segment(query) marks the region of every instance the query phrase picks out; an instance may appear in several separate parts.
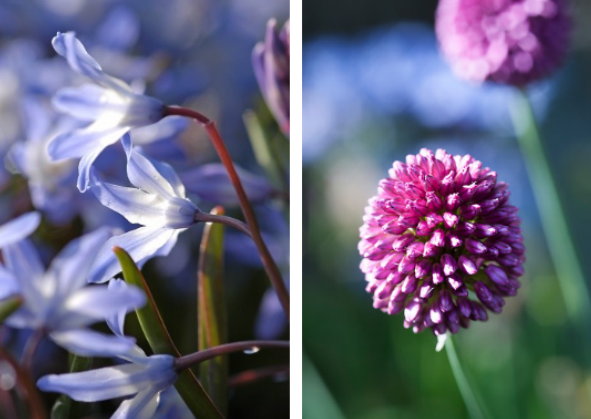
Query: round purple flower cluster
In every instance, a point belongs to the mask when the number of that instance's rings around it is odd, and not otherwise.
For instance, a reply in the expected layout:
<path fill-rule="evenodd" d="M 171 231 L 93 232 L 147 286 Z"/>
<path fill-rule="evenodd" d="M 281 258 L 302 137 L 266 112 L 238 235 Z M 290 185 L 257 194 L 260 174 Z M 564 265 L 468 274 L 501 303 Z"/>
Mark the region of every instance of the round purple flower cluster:
<path fill-rule="evenodd" d="M 508 204 L 509 192 L 507 184 L 497 181 L 497 174 L 469 155 L 452 155 L 440 149 L 435 152 L 424 148 L 416 155 L 408 155 L 405 163 L 395 161 L 388 177 L 380 181 L 377 195 L 371 198 L 365 212 L 364 223 L 360 230 L 359 252 L 363 258 L 360 267 L 366 278 L 368 292 L 373 294 L 373 306 L 389 314 L 404 312 L 404 326 L 417 333 L 429 327 L 438 337 L 449 331 L 453 333 L 469 326 L 470 320 L 485 321 L 488 317 L 487 310 L 497 313 L 501 312 L 507 296 L 514 296 L 520 286 L 518 279 L 523 273 L 524 248 L 517 208 Z"/>
<path fill-rule="evenodd" d="M 442 50 L 451 63 L 454 70 L 461 78 L 477 81 L 490 80 L 520 86 L 548 75 L 561 64 L 568 48 L 571 24 L 566 12 L 566 2 L 562 0 L 441 0 L 437 9 L 436 29 Z"/>

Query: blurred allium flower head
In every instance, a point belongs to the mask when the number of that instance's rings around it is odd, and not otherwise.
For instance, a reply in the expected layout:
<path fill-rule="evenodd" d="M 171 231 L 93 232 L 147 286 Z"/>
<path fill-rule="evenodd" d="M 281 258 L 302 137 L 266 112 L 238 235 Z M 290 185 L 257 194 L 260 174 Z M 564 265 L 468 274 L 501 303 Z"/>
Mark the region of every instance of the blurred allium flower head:
<path fill-rule="evenodd" d="M 366 277 L 367 291 L 373 294 L 374 307 L 390 314 L 404 312 L 404 326 L 417 333 L 429 327 L 440 338 L 448 332 L 454 333 L 469 326 L 470 320 L 485 321 L 488 317 L 487 310 L 497 313 L 501 312 L 506 297 L 515 295 L 520 285 L 518 278 L 523 274 L 524 248 L 516 207 L 509 205 L 509 190 L 505 183 L 497 181 L 497 175 L 469 155 L 453 156 L 440 149 L 435 153 L 423 148 L 418 155 L 407 155 L 406 163 L 395 161 L 388 177 L 380 181 L 377 195 L 369 200 L 360 234 L 359 252 L 363 258 L 360 267 Z"/>
<path fill-rule="evenodd" d="M 289 102 L 290 92 L 290 74 L 289 70 L 290 56 L 289 25 L 289 21 L 286 22 L 281 30 L 277 32 L 275 19 L 271 19 L 268 23 L 264 42 L 258 43 L 253 50 L 253 65 L 256 77 L 266 102 L 276 119 L 285 135 L 289 135 L 290 108 Z"/>
<path fill-rule="evenodd" d="M 566 9 L 566 0 L 441 0 L 437 9 L 436 28 L 441 47 L 457 74 L 466 79 L 477 81 L 489 80 L 521 86 L 550 74 L 563 60 L 569 44 L 570 21 Z"/>

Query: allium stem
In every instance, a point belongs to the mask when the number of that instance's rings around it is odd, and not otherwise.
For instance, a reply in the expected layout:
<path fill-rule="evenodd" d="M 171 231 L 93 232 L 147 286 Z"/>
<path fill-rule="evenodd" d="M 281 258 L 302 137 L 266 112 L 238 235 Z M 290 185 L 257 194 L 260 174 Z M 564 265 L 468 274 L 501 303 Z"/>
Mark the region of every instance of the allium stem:
<path fill-rule="evenodd" d="M 237 352 L 244 352 L 257 353 L 260 349 L 273 348 L 289 348 L 289 342 L 285 341 L 258 341 L 242 341 L 219 345 L 214 347 L 210 348 L 177 358 L 175 362 L 175 367 L 177 371 L 180 371 L 194 365 L 222 355 Z"/>
<path fill-rule="evenodd" d="M 539 132 L 531 104 L 525 92 L 519 90 L 512 108 L 512 116 L 518 139 L 529 175 L 547 243 L 554 265 L 568 314 L 575 324 L 581 324 L 582 319 L 586 324 L 591 315 L 591 301 L 586 283 L 568 227 L 553 177 L 543 149 Z"/>
<path fill-rule="evenodd" d="M 484 412 L 484 410 L 480 403 L 473 386 L 471 386 L 463 370 L 455 349 L 451 334 L 448 334 L 447 340 L 445 344 L 448 359 L 455 379 L 470 416 L 473 419 L 486 419 L 487 417 Z"/>
<path fill-rule="evenodd" d="M 217 128 L 214 122 L 205 116 L 196 111 L 187 108 L 166 106 L 164 113 L 166 115 L 178 115 L 192 118 L 204 126 L 220 159 L 226 170 L 233 186 L 237 194 L 241 208 L 251 233 L 251 236 L 257 248 L 265 270 L 277 294 L 285 313 L 288 320 L 289 318 L 289 295 L 286 287 L 282 279 L 281 274 L 266 245 L 263 239 L 252 207 L 242 184 L 234 166 L 233 161 Z"/>
<path fill-rule="evenodd" d="M 221 223 L 234 228 L 244 233 L 250 237 L 252 237 L 252 234 L 248 228 L 246 224 L 239 220 L 235 219 L 231 217 L 220 215 L 216 215 L 200 211 L 196 213 L 194 218 L 196 221 L 207 222 Z"/>

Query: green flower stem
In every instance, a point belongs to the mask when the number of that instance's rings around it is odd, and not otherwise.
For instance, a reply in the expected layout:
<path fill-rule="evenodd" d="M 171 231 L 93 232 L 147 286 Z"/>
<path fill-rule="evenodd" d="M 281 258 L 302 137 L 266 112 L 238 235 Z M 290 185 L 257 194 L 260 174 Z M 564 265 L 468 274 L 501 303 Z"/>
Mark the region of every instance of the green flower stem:
<path fill-rule="evenodd" d="M 568 314 L 576 325 L 588 324 L 588 320 L 591 316 L 591 301 L 585 280 L 568 227 L 553 177 L 544 152 L 539 132 L 531 104 L 525 92 L 520 91 L 511 110 L 518 141 L 526 164 L 549 250 L 553 261 Z"/>
<path fill-rule="evenodd" d="M 485 411 L 480 403 L 473 386 L 471 386 L 463 370 L 455 349 L 451 334 L 448 334 L 445 346 L 449 362 L 455 379 L 470 416 L 473 419 L 486 419 L 488 416 L 484 413 Z"/>

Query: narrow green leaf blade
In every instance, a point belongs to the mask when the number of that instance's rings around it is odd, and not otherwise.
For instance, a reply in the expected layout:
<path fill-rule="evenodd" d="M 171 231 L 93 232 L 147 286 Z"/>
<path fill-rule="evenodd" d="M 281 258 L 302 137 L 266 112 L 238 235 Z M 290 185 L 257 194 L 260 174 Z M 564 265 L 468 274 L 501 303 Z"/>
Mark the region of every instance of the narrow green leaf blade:
<path fill-rule="evenodd" d="M 1 301 L 0 302 L 0 324 L 2 324 L 6 318 L 7 318 L 17 310 L 22 305 L 23 301 L 22 296 L 12 296 L 14 297 L 9 297 Z"/>
<path fill-rule="evenodd" d="M 284 138 L 270 138 L 265 131 L 260 119 L 254 111 L 248 110 L 243 115 L 243 119 L 257 162 L 265 171 L 273 184 L 277 187 L 283 190 L 287 190 L 287 172 L 285 166 L 285 159 L 277 144 L 281 141 L 288 143 Z"/>
<path fill-rule="evenodd" d="M 199 265 L 197 274 L 198 284 L 197 306 L 198 310 L 198 346 L 200 351 L 227 342 L 227 333 L 226 312 L 223 281 L 223 253 L 224 225 L 217 223 L 206 223 L 203 233 L 200 248 Z M 199 379 L 222 412 L 226 412 L 227 404 L 227 388 L 228 372 L 227 357 L 219 357 L 200 364 L 199 369 Z M 214 215 L 224 215 L 223 207 L 216 207 L 210 212 Z"/>
<path fill-rule="evenodd" d="M 144 307 L 136 310 L 137 317 L 144 335 L 154 353 L 167 353 L 177 357 L 181 355 L 173 341 L 164 323 L 152 294 L 145 279 L 137 266 L 126 251 L 115 246 L 114 251 L 120 263 L 125 281 L 130 284 L 140 287 L 145 292 L 148 302 Z M 223 417 L 191 370 L 187 369 L 180 373 L 175 386 L 184 401 L 196 417 L 208 419 Z"/>

